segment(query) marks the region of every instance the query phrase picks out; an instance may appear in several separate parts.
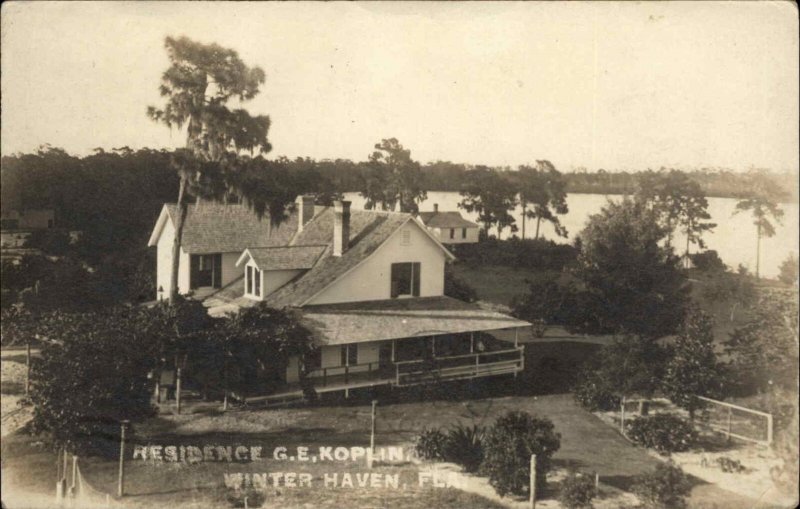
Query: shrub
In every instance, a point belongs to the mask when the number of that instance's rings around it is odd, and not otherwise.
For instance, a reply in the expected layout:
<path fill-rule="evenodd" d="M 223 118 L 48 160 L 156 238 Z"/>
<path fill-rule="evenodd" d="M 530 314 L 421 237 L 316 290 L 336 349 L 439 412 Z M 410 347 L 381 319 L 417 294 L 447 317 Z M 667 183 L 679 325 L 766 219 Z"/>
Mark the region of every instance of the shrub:
<path fill-rule="evenodd" d="M 691 484 L 688 478 L 681 468 L 670 462 L 658 464 L 652 472 L 639 476 L 631 491 L 640 498 L 646 507 L 670 509 L 678 509 L 686 507 L 686 497 L 691 490 Z"/>
<path fill-rule="evenodd" d="M 537 476 L 536 480 L 537 490 L 543 489 L 546 482 L 546 474 L 551 469 L 551 457 L 560 447 L 560 434 L 556 433 L 552 422 L 548 419 L 534 417 L 524 412 L 511 411 L 498 419 L 486 433 L 484 441 L 484 458 L 481 468 L 482 473 L 488 476 L 490 483 L 502 497 L 507 493 L 520 494 L 528 493 L 529 488 L 530 466 L 530 458 L 532 454 L 536 455 Z"/>
<path fill-rule="evenodd" d="M 418 456 L 423 459 L 434 460 L 443 460 L 445 448 L 447 440 L 447 435 L 438 429 L 423 430 L 416 440 L 415 450 Z"/>
<path fill-rule="evenodd" d="M 266 500 L 266 494 L 254 488 L 249 488 L 245 490 L 234 490 L 229 492 L 226 497 L 226 498 L 232 508 L 242 508 L 246 507 L 253 508 L 258 508 L 262 506 Z"/>
<path fill-rule="evenodd" d="M 739 460 L 735 460 L 725 456 L 721 456 L 716 459 L 716 461 L 722 471 L 728 473 L 737 473 L 744 472 L 746 469 Z"/>
<path fill-rule="evenodd" d="M 697 269 L 703 271 L 723 271 L 727 268 L 715 250 L 707 250 L 702 252 L 691 254 L 689 255 L 690 259 Z"/>
<path fill-rule="evenodd" d="M 450 429 L 446 437 L 443 454 L 445 460 L 456 463 L 464 467 L 466 471 L 471 473 L 477 471 L 484 457 L 483 440 L 485 433 L 484 428 L 475 425 L 470 427 L 459 424 Z"/>
<path fill-rule="evenodd" d="M 628 425 L 627 434 L 629 438 L 639 445 L 656 450 L 659 454 L 666 455 L 672 452 L 678 452 L 688 450 L 691 445 L 697 438 L 697 434 L 691 424 L 676 415 L 668 414 L 656 414 L 651 416 L 634 418 Z"/>
<path fill-rule="evenodd" d="M 578 382 L 573 388 L 573 394 L 576 401 L 582 406 L 588 410 L 593 411 L 609 411 L 619 408 L 621 401 L 619 397 L 614 394 L 610 385 L 595 373 L 591 366 L 581 370 L 578 378 Z"/>
<path fill-rule="evenodd" d="M 450 297 L 467 302 L 474 302 L 478 299 L 477 292 L 466 282 L 455 275 L 448 264 L 445 268 L 444 294 Z"/>
<path fill-rule="evenodd" d="M 590 477 L 579 475 L 571 475 L 562 482 L 559 497 L 561 504 L 568 509 L 579 509 L 592 507 L 592 501 L 596 495 L 596 489 L 593 481 Z"/>

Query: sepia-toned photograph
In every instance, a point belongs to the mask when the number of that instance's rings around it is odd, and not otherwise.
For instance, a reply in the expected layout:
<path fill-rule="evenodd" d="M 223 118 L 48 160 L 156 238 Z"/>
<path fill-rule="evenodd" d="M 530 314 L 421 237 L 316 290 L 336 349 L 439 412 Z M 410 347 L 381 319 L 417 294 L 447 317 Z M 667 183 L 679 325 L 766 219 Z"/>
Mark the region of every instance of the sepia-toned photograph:
<path fill-rule="evenodd" d="M 798 506 L 800 167 L 800 71 L 797 3 L 784 1 L 278 2 L 16 1 L 3 2 L 0 18 L 1 392 L 2 509 L 385 509 L 788 509 Z"/>

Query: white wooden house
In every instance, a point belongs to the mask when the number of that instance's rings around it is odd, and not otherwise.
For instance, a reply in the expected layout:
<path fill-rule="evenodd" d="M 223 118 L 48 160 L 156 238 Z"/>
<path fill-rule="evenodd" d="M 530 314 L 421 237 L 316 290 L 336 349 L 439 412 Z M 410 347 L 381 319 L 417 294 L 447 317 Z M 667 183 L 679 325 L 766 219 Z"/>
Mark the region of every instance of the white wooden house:
<path fill-rule="evenodd" d="M 259 219 L 239 205 L 191 205 L 186 219 L 181 257 L 179 291 L 202 297 L 212 315 L 222 315 L 262 301 L 274 308 L 293 308 L 313 333 L 318 347 L 309 373 L 318 392 L 339 391 L 378 385 L 406 386 L 435 380 L 451 380 L 517 373 L 524 368 L 523 348 L 516 343 L 516 331 L 531 324 L 444 295 L 444 265 L 455 258 L 444 246 L 414 215 L 379 211 L 351 211 L 349 202 L 336 202 L 333 207 L 315 207 L 312 196 L 300 196 L 294 213 L 279 227 L 269 228 L 269 218 Z M 148 244 L 157 248 L 159 296 L 167 295 L 175 208 L 166 204 Z M 285 388 L 263 399 L 300 395 L 298 359 L 291 359 L 286 367 Z M 497 337 L 514 338 L 512 343 Z"/>
<path fill-rule="evenodd" d="M 430 212 L 420 212 L 419 217 L 422 222 L 437 239 L 444 244 L 453 244 L 476 243 L 479 239 L 479 225 L 462 217 L 459 211 L 439 211 L 438 204 L 434 204 L 434 211 Z"/>

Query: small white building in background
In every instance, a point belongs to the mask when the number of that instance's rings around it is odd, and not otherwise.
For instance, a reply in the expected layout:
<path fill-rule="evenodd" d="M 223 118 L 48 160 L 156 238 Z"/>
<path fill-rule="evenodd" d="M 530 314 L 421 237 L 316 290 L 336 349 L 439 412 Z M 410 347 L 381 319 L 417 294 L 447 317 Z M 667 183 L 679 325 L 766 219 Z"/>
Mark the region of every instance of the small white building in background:
<path fill-rule="evenodd" d="M 448 211 L 440 212 L 438 209 L 438 204 L 434 204 L 434 212 L 420 212 L 419 217 L 422 222 L 433 235 L 443 244 L 455 244 L 474 243 L 478 242 L 479 236 L 479 225 L 463 218 L 459 211 Z"/>

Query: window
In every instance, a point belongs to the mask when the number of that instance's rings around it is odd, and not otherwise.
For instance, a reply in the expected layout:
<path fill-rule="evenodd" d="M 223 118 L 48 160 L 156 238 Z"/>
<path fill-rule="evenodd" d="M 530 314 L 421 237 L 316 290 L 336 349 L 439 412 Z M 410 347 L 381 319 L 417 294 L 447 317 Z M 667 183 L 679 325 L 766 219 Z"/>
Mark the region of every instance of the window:
<path fill-rule="evenodd" d="M 396 298 L 402 296 L 413 296 L 418 297 L 420 294 L 420 262 L 409 262 L 407 263 L 396 263 L 391 265 L 391 298 Z"/>
<path fill-rule="evenodd" d="M 461 238 L 464 239 L 466 239 L 467 235 L 467 228 L 465 227 L 463 228 L 462 229 L 462 234 Z"/>
<path fill-rule="evenodd" d="M 256 268 L 252 266 L 248 265 L 246 268 L 246 287 L 245 292 L 248 294 L 259 297 L 261 296 L 261 271 Z"/>
<path fill-rule="evenodd" d="M 340 350 L 341 354 L 340 365 L 345 366 L 352 366 L 357 364 L 357 345 L 342 345 Z"/>
<path fill-rule="evenodd" d="M 411 233 L 409 229 L 403 229 L 401 233 L 401 245 L 406 246 L 412 245 L 411 244 Z"/>
<path fill-rule="evenodd" d="M 452 228 L 450 230 L 450 239 L 454 239 L 455 237 L 455 230 L 456 229 Z"/>
<path fill-rule="evenodd" d="M 190 288 L 194 289 L 204 287 L 208 287 L 221 288 L 221 254 L 205 254 L 201 255 L 190 255 Z"/>

